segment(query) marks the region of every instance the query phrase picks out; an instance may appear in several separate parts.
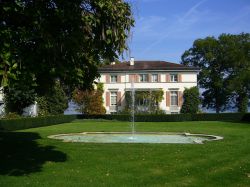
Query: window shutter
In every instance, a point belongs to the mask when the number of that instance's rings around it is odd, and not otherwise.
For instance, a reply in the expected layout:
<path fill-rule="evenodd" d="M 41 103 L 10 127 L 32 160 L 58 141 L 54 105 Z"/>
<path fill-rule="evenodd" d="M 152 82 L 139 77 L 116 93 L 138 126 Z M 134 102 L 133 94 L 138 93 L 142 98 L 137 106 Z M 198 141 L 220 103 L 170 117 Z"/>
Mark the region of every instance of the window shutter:
<path fill-rule="evenodd" d="M 148 82 L 152 82 L 152 75 L 150 74 L 148 74 Z"/>
<path fill-rule="evenodd" d="M 135 82 L 139 82 L 139 75 L 137 74 L 133 75 L 135 76 Z"/>
<path fill-rule="evenodd" d="M 178 91 L 178 106 L 181 107 L 182 106 L 183 96 L 182 92 L 180 91 Z"/>
<path fill-rule="evenodd" d="M 158 82 L 161 82 L 161 74 L 158 74 Z"/>
<path fill-rule="evenodd" d="M 106 83 L 110 83 L 110 75 L 108 74 L 106 74 Z"/>
<path fill-rule="evenodd" d="M 182 82 L 182 75 L 180 74 L 178 74 L 178 82 Z"/>
<path fill-rule="evenodd" d="M 106 92 L 106 106 L 110 106 L 110 92 Z"/>
<path fill-rule="evenodd" d="M 117 75 L 117 82 L 120 83 L 121 83 L 121 75 Z"/>
<path fill-rule="evenodd" d="M 166 106 L 169 107 L 170 105 L 170 92 L 168 90 L 166 93 Z"/>
<path fill-rule="evenodd" d="M 129 82 L 131 83 L 132 82 L 132 78 L 133 78 L 131 74 L 129 76 Z"/>
<path fill-rule="evenodd" d="M 119 90 L 117 93 L 117 105 L 120 106 L 121 106 L 121 92 Z"/>
<path fill-rule="evenodd" d="M 170 74 L 166 74 L 166 82 L 170 82 Z"/>

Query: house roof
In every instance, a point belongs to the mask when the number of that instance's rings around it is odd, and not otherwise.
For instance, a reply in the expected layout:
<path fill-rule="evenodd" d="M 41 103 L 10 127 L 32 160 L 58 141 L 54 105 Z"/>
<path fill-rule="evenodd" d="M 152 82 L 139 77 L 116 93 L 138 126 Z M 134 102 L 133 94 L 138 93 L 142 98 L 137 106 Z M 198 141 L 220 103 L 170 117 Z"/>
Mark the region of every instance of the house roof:
<path fill-rule="evenodd" d="M 133 65 L 131 67 L 130 62 L 126 61 L 128 62 L 124 62 L 117 64 L 109 65 L 105 65 L 99 68 L 99 71 L 100 73 L 105 72 L 118 72 L 123 71 L 127 72 L 140 71 L 199 71 L 199 68 L 188 66 L 183 65 L 169 62 L 163 61 L 135 61 Z"/>

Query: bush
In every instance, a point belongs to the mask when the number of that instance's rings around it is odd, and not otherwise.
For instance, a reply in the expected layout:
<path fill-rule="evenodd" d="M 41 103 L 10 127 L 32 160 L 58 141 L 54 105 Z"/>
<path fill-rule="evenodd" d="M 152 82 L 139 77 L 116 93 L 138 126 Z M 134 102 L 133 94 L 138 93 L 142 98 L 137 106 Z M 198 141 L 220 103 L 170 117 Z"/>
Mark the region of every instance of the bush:
<path fill-rule="evenodd" d="M 246 113 L 246 115 L 245 113 L 242 119 L 242 121 L 246 122 L 250 122 L 250 113 Z"/>
<path fill-rule="evenodd" d="M 6 114 L 5 114 L 3 118 L 10 119 L 22 118 L 21 117 L 19 114 L 15 113 L 8 112 L 10 113 Z"/>
<path fill-rule="evenodd" d="M 189 88 L 185 88 L 183 95 L 184 101 L 180 112 L 183 113 L 187 113 L 194 114 L 198 112 L 199 108 L 200 100 L 199 95 L 199 91 L 197 87 L 193 87 Z"/>
<path fill-rule="evenodd" d="M 250 116 L 250 114 L 236 113 L 223 113 L 219 114 L 210 113 L 206 114 L 170 114 L 172 115 L 166 114 L 158 114 L 160 115 L 155 114 L 149 115 L 151 114 L 145 114 L 135 115 L 135 121 L 138 122 L 167 122 L 188 121 L 238 121 L 245 120 L 245 121 L 249 120 Z M 127 121 L 131 121 L 131 115 L 126 114 L 110 115 L 104 114 L 106 115 L 77 115 L 77 119 L 103 119 L 110 120 Z"/>
<path fill-rule="evenodd" d="M 1 119 L 0 122 L 0 130 L 9 130 L 7 131 L 19 130 L 23 129 L 39 127 L 44 126 L 54 125 L 56 124 L 65 123 L 73 121 L 77 117 L 74 115 L 57 115 L 55 116 L 37 117 L 24 118 L 8 119 Z"/>

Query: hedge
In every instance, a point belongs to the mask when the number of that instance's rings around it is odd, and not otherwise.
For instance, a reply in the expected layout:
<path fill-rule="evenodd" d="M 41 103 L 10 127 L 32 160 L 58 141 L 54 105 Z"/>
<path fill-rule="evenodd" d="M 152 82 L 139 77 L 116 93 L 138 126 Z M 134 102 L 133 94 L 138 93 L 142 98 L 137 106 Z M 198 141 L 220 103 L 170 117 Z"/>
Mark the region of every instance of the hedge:
<path fill-rule="evenodd" d="M 25 129 L 58 124 L 70 122 L 76 119 L 103 119 L 110 120 L 127 121 L 131 121 L 131 116 L 126 114 L 122 115 L 115 115 L 61 115 L 41 117 L 28 118 L 6 119 L 0 119 L 0 130 L 7 130 L 9 131 Z M 157 115 L 135 115 L 135 122 L 167 122 L 188 121 L 237 121 L 250 122 L 250 113 L 242 114 L 244 113 L 227 113 L 215 114 L 208 113 L 204 114 L 173 114 L 169 115 L 165 114 Z"/>
<path fill-rule="evenodd" d="M 242 121 L 246 122 L 250 122 L 250 113 L 247 113 L 243 116 Z"/>
<path fill-rule="evenodd" d="M 56 115 L 54 116 L 36 117 L 19 118 L 13 119 L 1 119 L 0 122 L 0 130 L 5 130 L 9 131 L 25 129 L 29 128 L 33 128 L 37 127 L 53 125 L 57 124 L 70 122 L 77 118 L 76 117 L 75 115 Z"/>
<path fill-rule="evenodd" d="M 204 114 L 173 114 L 169 115 L 165 114 L 157 115 L 152 115 L 148 114 L 144 115 L 135 115 L 135 121 L 138 122 L 163 122 L 192 121 L 250 121 L 250 113 L 245 114 L 241 113 L 222 113 L 218 114 L 214 113 L 208 113 Z M 125 115 L 116 114 L 118 115 L 77 115 L 77 119 L 103 119 L 110 120 L 127 121 L 131 121 L 131 116 L 129 115 L 123 114 Z"/>

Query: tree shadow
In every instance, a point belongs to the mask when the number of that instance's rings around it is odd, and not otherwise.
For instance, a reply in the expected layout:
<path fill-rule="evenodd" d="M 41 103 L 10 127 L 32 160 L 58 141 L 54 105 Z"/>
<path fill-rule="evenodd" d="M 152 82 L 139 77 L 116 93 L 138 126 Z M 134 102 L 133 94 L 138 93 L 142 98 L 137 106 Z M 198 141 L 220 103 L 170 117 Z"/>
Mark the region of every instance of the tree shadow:
<path fill-rule="evenodd" d="M 42 146 L 37 143 L 36 140 L 41 138 L 38 133 L 24 132 L 0 132 L 0 175 L 4 175 L 17 176 L 29 174 L 34 172 L 38 172 L 42 170 L 42 165 L 46 162 L 62 162 L 66 161 L 67 157 L 65 153 L 55 150 L 55 146 Z"/>

